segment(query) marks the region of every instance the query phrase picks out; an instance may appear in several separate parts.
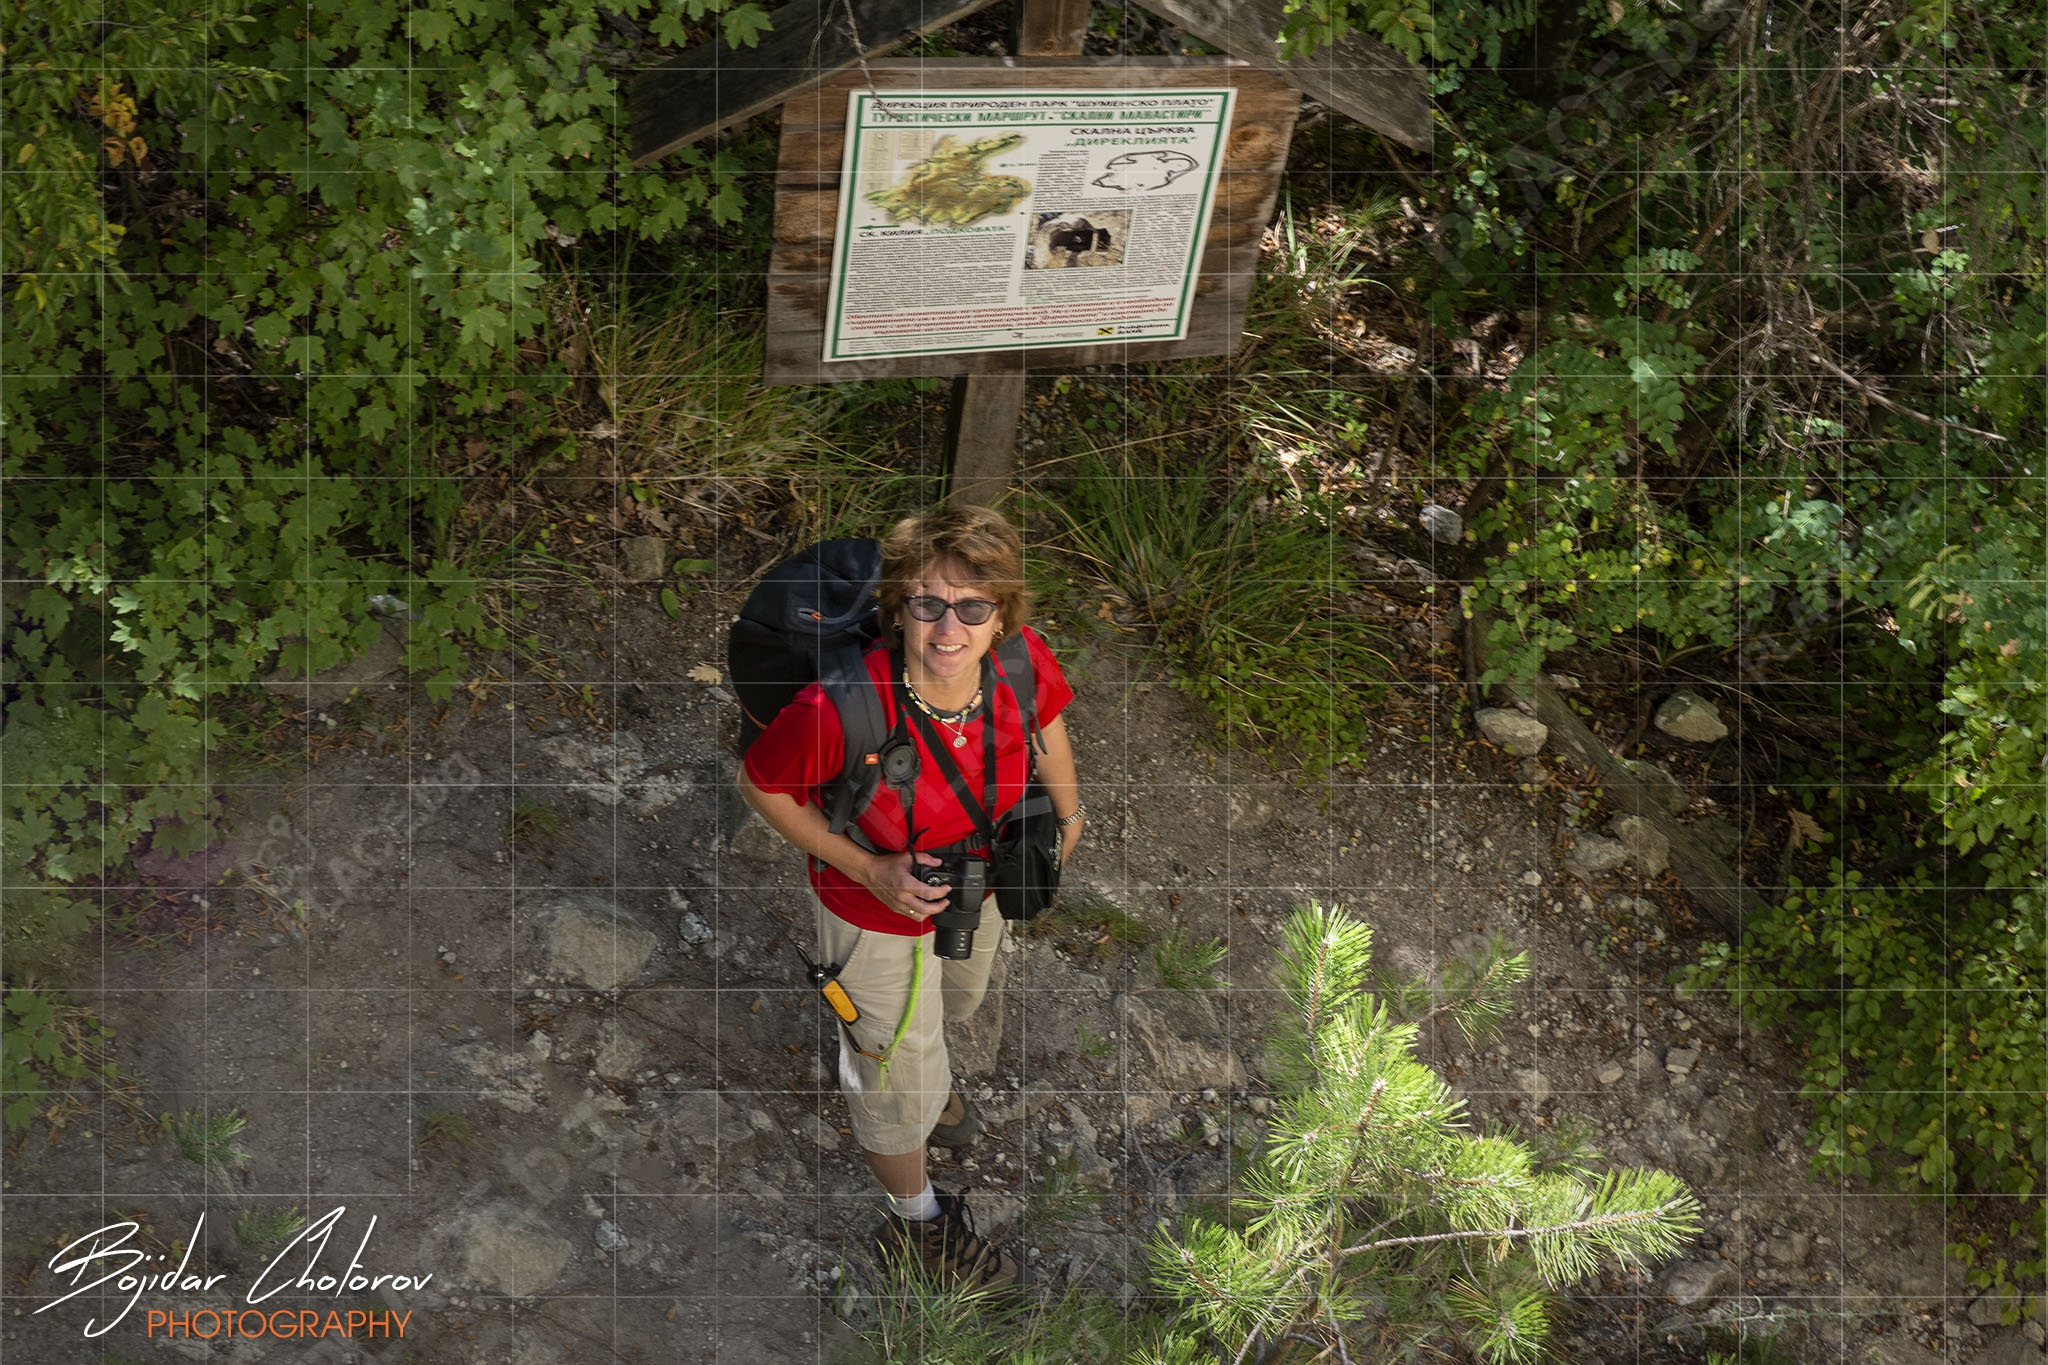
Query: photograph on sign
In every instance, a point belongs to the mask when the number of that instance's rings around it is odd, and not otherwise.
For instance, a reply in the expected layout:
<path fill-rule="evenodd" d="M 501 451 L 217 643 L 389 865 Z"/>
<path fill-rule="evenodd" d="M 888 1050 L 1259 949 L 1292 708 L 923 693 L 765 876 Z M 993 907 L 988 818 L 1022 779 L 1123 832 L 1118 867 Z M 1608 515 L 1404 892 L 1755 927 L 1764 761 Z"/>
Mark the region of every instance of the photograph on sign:
<path fill-rule="evenodd" d="M 830 362 L 970 351 L 1179 340 L 1186 335 L 1235 92 L 1224 89 L 851 91 L 823 359 Z"/>

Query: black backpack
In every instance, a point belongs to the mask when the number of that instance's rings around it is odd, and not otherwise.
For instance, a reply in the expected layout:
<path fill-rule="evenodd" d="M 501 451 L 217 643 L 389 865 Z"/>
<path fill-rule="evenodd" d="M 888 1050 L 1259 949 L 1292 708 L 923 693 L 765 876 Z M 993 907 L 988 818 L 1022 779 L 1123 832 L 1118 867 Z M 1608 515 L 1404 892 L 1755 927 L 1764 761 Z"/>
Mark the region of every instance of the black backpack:
<path fill-rule="evenodd" d="M 871 803 L 884 774 L 883 753 L 891 738 L 879 695 L 863 660 L 880 636 L 877 591 L 881 570 L 880 542 L 870 538 L 848 538 L 818 542 L 772 568 L 750 594 L 733 625 L 728 641 L 728 669 L 743 712 L 739 749 L 742 756 L 771 721 L 809 683 L 819 680 L 838 713 L 845 738 L 845 759 L 840 776 L 826 790 L 821 804 L 833 833 L 849 833 L 862 842 L 853 824 Z M 1021 632 L 999 642 L 996 652 L 1023 718 L 1028 742 L 1038 744 L 1033 665 Z M 917 777 L 914 764 L 906 771 L 887 774 L 894 784 L 907 787 Z"/>

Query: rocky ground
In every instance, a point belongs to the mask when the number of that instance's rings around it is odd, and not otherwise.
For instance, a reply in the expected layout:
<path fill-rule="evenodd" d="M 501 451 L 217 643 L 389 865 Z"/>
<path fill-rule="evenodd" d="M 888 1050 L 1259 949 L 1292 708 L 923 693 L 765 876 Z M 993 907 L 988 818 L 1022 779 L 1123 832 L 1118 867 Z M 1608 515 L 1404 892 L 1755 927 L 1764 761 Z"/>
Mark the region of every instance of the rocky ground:
<path fill-rule="evenodd" d="M 86 1095 L 9 1144 L 4 1179 L 5 1351 L 29 1360 L 837 1361 L 873 1281 L 865 1247 L 878 1205 L 830 1084 L 831 1039 L 792 947 L 809 919 L 798 857 L 744 823 L 729 787 L 732 697 L 717 681 L 733 599 L 698 595 L 675 622 L 641 589 L 550 597 L 520 658 L 480 660 L 477 674 L 445 706 L 405 679 L 395 645 L 336 678 L 287 690 L 297 719 L 278 742 L 294 761 L 238 775 L 225 790 L 237 833 L 205 859 L 148 861 L 151 937 L 118 936 L 70 987 L 117 1032 L 132 1103 Z M 1396 690 L 1368 773 L 1303 784 L 1242 753 L 1214 750 L 1204 723 L 1137 647 L 1069 636 L 1077 700 L 1069 714 L 1092 816 L 1059 922 L 1012 939 L 1001 988 L 972 1034 L 954 1040 L 989 1133 L 971 1151 L 938 1153 L 940 1187 L 973 1190 L 983 1225 L 1011 1240 L 1042 1285 L 1088 1281 L 1115 1295 L 1143 1288 L 1142 1246 L 1187 1201 L 1223 1188 L 1231 1149 L 1256 1146 L 1264 1109 L 1259 1040 L 1275 1012 L 1266 969 L 1290 908 L 1311 897 L 1341 902 L 1374 925 L 1383 961 L 1424 975 L 1495 932 L 1528 952 L 1535 970 L 1504 1032 L 1474 1050 L 1449 1031 L 1427 1041 L 1476 1118 L 1538 1134 L 1577 1115 L 1613 1161 L 1674 1168 L 1700 1194 L 1707 1230 L 1682 1262 L 1583 1286 L 1559 1354 L 1579 1362 L 1705 1360 L 1709 1343 L 1777 1336 L 1782 1359 L 2016 1365 L 2046 1358 L 2039 1318 L 2007 1327 L 1943 1255 L 1945 1212 L 1938 1204 L 1811 1178 L 1795 1057 L 1712 995 L 1685 998 L 1669 982 L 1704 936 L 1641 832 L 1611 822 L 1571 766 L 1540 752 L 1513 716 L 1490 717 L 1484 738 L 1461 688 L 1424 681 Z M 265 1307 L 412 1312 L 403 1339 L 217 1339 L 209 1343 L 145 1331 L 144 1311 L 240 1308 L 280 1245 L 253 1220 L 342 1209 L 319 1269 L 431 1277 L 423 1286 L 288 1292 Z M 113 1287 L 35 1313 L 80 1281 L 52 1273 L 57 1250 L 93 1229 L 132 1220 L 134 1247 L 223 1277 L 212 1289 L 146 1294 L 112 1332 L 85 1336 L 128 1299 Z M 1672 808 L 1718 822 L 1732 854 L 1779 840 L 1715 785 L 1715 755 L 1738 741 L 1633 728 L 1673 777 Z M 1228 940 L 1224 991 L 1189 994 L 1161 987 L 1148 955 L 1109 932 L 1115 907 L 1155 932 L 1173 924 Z M 245 1157 L 209 1164 L 183 1156 L 156 1116 L 240 1112 Z M 1426 660 L 1449 647 L 1412 588 L 1425 570 L 1389 558 L 1386 610 Z"/>

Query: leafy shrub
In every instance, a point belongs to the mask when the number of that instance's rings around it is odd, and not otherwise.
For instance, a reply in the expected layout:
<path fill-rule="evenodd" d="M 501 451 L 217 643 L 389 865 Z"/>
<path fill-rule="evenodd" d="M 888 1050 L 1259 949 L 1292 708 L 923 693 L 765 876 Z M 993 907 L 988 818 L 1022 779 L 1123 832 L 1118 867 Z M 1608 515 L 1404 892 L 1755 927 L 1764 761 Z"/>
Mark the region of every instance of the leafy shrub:
<path fill-rule="evenodd" d="M 50 1087 L 49 1080 L 70 1081 L 93 1075 L 109 1083 L 116 1078 L 112 1064 L 103 1060 L 96 1068 L 87 1058 L 99 1056 L 113 1032 L 78 1009 L 67 1006 L 31 986 L 17 985 L 7 990 L 0 1009 L 0 1116 L 9 1130 L 27 1126 Z"/>
<path fill-rule="evenodd" d="M 2044 1015 L 2042 911 L 2037 895 L 2005 898 L 1949 893 L 1920 872 L 1899 887 L 1865 888 L 1860 874 L 1836 863 L 1827 886 L 1802 886 L 1750 923 L 1740 948 L 1710 948 L 1692 983 L 1723 982 L 1755 1024 L 1791 1030 L 1807 1042 L 1803 1095 L 1817 1107 L 1809 1138 L 1822 1169 L 1868 1178 L 1887 1173 L 1946 1192 L 1960 1187 L 2020 1195 L 2037 1189 L 2048 1154 L 2042 1095 L 2048 1088 L 2048 1015 Z"/>
<path fill-rule="evenodd" d="M 6 490 L 4 635 L 4 946 L 9 977 L 60 960 L 99 907 L 71 888 L 110 874 L 145 833 L 176 850 L 211 837 L 205 754 L 220 736 L 217 703 L 274 668 L 314 673 L 365 647 L 381 627 L 364 605 L 373 595 L 395 597 L 414 619 L 407 664 L 443 697 L 484 617 L 475 582 L 442 552 L 460 485 L 444 473 L 451 451 L 482 426 L 509 456 L 550 435 L 548 353 L 517 349 L 548 326 L 542 266 L 586 237 L 662 237 L 700 211 L 730 220 L 741 202 L 730 155 L 677 152 L 669 170 L 635 170 L 626 161 L 618 68 L 636 59 L 636 18 L 654 41 L 675 44 L 707 36 L 714 17 L 730 40 L 751 42 L 766 19 L 756 3 L 621 1 L 608 8 L 482 0 L 458 10 L 325 1 L 239 10 L 51 0 L 0 22 L 0 223 L 9 314 L 0 400 L 0 480 Z M 35 1046 L 40 1032 L 8 1037 L 10 1054 Z M 63 61 L 90 35 L 91 63 Z"/>

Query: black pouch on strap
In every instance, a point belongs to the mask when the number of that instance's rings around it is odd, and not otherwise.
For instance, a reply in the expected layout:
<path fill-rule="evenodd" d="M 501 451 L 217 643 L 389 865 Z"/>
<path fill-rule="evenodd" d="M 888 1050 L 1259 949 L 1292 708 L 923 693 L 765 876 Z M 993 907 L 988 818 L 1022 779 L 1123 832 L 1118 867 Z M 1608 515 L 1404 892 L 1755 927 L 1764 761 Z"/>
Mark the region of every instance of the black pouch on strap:
<path fill-rule="evenodd" d="M 1005 920 L 1029 921 L 1051 906 L 1057 892 L 1061 874 L 1061 835 L 1049 796 L 1035 779 L 1028 785 L 1024 797 L 1007 812 L 997 828 L 990 877 L 1000 913 Z"/>

